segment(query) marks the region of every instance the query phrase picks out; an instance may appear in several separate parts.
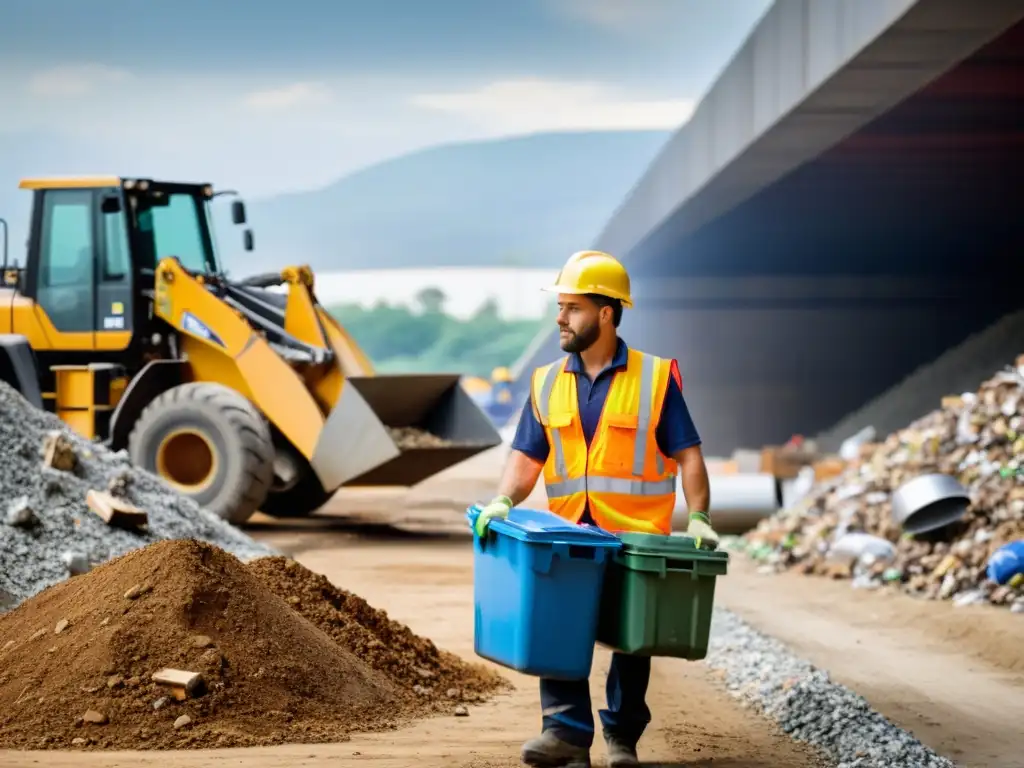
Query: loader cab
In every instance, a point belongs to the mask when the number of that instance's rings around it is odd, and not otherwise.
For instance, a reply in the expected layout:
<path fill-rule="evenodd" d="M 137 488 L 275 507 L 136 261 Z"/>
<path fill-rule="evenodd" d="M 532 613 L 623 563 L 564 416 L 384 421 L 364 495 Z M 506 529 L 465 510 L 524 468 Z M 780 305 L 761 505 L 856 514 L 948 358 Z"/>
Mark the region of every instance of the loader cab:
<path fill-rule="evenodd" d="M 24 180 L 20 186 L 32 191 L 34 197 L 26 263 L 19 277 L 20 294 L 32 304 L 15 311 L 14 332 L 46 340 L 33 346 L 66 351 L 117 351 L 129 348 L 135 330 L 145 330 L 149 316 L 149 299 L 142 293 L 152 289 L 155 266 L 161 258 L 174 255 L 191 273 L 221 274 L 210 214 L 211 186 L 111 177 L 96 178 Z"/>

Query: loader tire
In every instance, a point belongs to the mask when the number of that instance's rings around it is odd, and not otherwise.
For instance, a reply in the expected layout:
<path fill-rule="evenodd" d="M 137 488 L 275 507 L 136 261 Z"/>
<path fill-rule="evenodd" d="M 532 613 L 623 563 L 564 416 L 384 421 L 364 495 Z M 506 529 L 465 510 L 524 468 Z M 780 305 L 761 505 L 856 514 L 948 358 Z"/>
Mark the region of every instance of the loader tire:
<path fill-rule="evenodd" d="M 216 383 L 200 382 L 180 385 L 164 392 L 146 407 L 133 427 L 128 443 L 129 457 L 133 463 L 157 475 L 174 488 L 228 522 L 241 526 L 260 507 L 273 480 L 274 449 L 269 427 L 257 409 L 244 397 L 232 389 Z"/>
<path fill-rule="evenodd" d="M 305 463 L 297 480 L 288 489 L 276 490 L 272 487 L 260 509 L 263 513 L 280 519 L 309 517 L 335 494 L 325 490 L 308 463 Z"/>

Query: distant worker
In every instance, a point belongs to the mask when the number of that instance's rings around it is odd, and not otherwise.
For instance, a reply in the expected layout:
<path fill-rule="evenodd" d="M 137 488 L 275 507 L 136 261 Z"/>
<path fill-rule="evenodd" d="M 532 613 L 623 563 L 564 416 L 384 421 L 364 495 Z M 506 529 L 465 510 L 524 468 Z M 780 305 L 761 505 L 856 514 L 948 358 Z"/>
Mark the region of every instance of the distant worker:
<path fill-rule="evenodd" d="M 492 372 L 492 402 L 498 410 L 504 413 L 507 418 L 514 409 L 512 405 L 512 375 L 507 367 L 496 367 Z"/>
<path fill-rule="evenodd" d="M 707 512 L 710 500 L 708 475 L 697 432 L 682 395 L 682 383 L 677 362 L 629 349 L 617 335 L 623 309 L 633 306 L 627 270 L 610 254 L 585 250 L 570 257 L 549 290 L 558 294 L 560 346 L 569 356 L 535 370 L 498 493 L 477 518 L 476 535 L 484 536 L 490 520 L 505 518 L 512 507 L 525 501 L 543 472 L 550 510 L 571 521 L 594 524 L 610 532 L 671 533 L 677 472 L 681 472 L 681 482 L 689 512 L 687 533 L 709 543 L 719 542 Z M 594 729 L 588 681 L 540 680 L 543 734 L 523 745 L 523 764 L 548 768 L 589 768 Z M 600 713 L 611 768 L 638 766 L 636 746 L 652 716 L 645 701 L 650 675 L 650 658 L 615 653 L 607 679 L 607 708 Z"/>

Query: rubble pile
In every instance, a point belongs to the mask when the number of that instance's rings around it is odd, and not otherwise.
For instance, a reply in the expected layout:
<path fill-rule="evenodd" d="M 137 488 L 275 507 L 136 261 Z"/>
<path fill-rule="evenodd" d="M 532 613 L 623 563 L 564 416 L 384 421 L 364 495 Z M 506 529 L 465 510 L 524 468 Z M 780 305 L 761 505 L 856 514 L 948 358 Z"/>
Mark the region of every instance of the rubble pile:
<path fill-rule="evenodd" d="M 131 466 L 125 453 L 114 453 L 71 432 L 56 416 L 36 409 L 5 383 L 0 382 L 0 535 L 0 612 L 71 575 L 79 574 L 108 559 L 159 540 L 193 538 L 213 543 L 244 559 L 276 553 L 169 488 L 152 475 Z"/>
<path fill-rule="evenodd" d="M 184 748 L 341 740 L 354 730 L 376 730 L 390 725 L 409 708 L 407 697 L 388 677 L 369 666 L 297 614 L 238 559 L 215 546 L 195 541 L 163 541 L 131 552 L 44 591 L 0 617 L 0 748 L 59 748 L 95 746 L 105 748 Z"/>
<path fill-rule="evenodd" d="M 419 448 L 435 448 L 452 447 L 451 442 L 428 431 L 414 427 L 388 427 L 388 433 L 400 450 L 409 450 Z"/>
<path fill-rule="evenodd" d="M 471 440 L 451 440 L 437 435 L 427 430 L 415 427 L 388 427 L 387 430 L 391 438 L 402 452 L 417 449 L 467 448 L 491 445 L 487 441 Z"/>
<path fill-rule="evenodd" d="M 1000 585 L 986 579 L 986 566 L 992 554 L 1006 543 L 1024 539 L 1024 359 L 1022 355 L 1013 366 L 986 381 L 978 392 L 943 399 L 942 407 L 874 446 L 838 476 L 820 484 L 790 509 L 761 522 L 742 542 L 748 554 L 775 570 L 795 569 L 799 572 L 854 579 L 854 586 L 872 588 L 887 584 L 929 599 L 951 599 L 958 604 L 988 602 L 1024 611 L 1024 576 Z M 939 472 L 956 477 L 972 499 L 964 519 L 941 530 L 913 536 L 904 533 L 891 515 L 891 493 L 914 476 Z M 862 552 L 854 558 L 841 557 L 836 542 L 861 532 Z"/>
<path fill-rule="evenodd" d="M 482 665 L 470 664 L 452 654 L 438 649 L 433 642 L 414 633 L 406 626 L 389 618 L 386 613 L 370 606 L 363 598 L 335 586 L 324 576 L 314 573 L 295 561 L 284 557 L 268 557 L 255 560 L 247 566 L 266 586 L 299 613 L 337 642 L 434 710 L 454 711 L 463 703 L 475 702 L 506 686 L 506 679 Z"/>

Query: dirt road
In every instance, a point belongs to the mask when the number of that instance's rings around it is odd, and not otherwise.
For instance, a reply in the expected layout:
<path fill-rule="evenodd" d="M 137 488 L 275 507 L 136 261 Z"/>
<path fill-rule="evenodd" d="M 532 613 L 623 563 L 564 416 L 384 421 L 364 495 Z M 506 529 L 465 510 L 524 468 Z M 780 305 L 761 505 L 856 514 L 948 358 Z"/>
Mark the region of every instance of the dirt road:
<path fill-rule="evenodd" d="M 1024 644 L 1019 643 L 1024 617 L 981 607 L 966 609 L 850 590 L 849 585 L 790 575 L 765 577 L 734 555 L 730 576 L 719 580 L 718 600 L 866 697 L 873 706 L 933 748 L 971 768 L 1011 768 L 1019 765 L 1024 743 L 1018 717 L 1024 702 Z M 495 471 L 483 461 L 471 462 L 409 494 L 386 491 L 342 494 L 323 518 L 280 522 L 257 518 L 250 532 L 360 595 L 445 648 L 472 659 L 471 551 L 462 513 L 466 505 L 492 494 Z M 290 746 L 261 749 L 181 752 L 0 753 L 0 766 L 109 766 L 113 768 L 211 766 L 375 766 L 379 768 L 509 768 L 518 765 L 519 745 L 539 729 L 536 680 L 508 673 L 515 686 L 513 692 L 472 710 L 468 718 L 435 718 L 389 733 L 359 736 L 343 744 Z M 817 764 L 816 758 L 730 699 L 704 664 L 656 659 L 650 697 L 655 719 L 641 745 L 650 766 L 704 768 L 800 768 Z M 607 655 L 598 649 L 592 681 L 595 706 L 600 706 Z M 600 766 L 603 754 L 600 742 L 593 750 Z M 542 495 L 529 503 L 543 504 Z"/>
<path fill-rule="evenodd" d="M 134 768 L 138 766 L 237 766 L 269 767 L 370 765 L 382 768 L 511 768 L 518 765 L 519 744 L 535 734 L 540 725 L 536 679 L 509 673 L 515 691 L 472 710 L 468 718 L 434 718 L 394 732 L 354 737 L 350 742 L 333 745 L 310 745 L 241 750 L 174 752 L 0 753 L 0 766 L 105 766 L 109 768 Z M 460 535 L 377 541 L 366 530 L 358 540 L 340 531 L 329 537 L 317 530 L 301 531 L 300 525 L 258 535 L 344 587 L 352 590 L 443 647 L 472 659 L 472 560 L 468 537 Z M 645 759 L 666 768 L 775 768 L 780 765 L 801 768 L 819 765 L 816 757 L 770 727 L 766 721 L 740 707 L 724 693 L 712 673 L 701 664 L 659 659 L 655 664 L 650 700 L 656 718 L 641 744 Z M 596 706 L 603 702 L 601 675 L 592 677 Z M 594 671 L 606 671 L 607 654 L 599 651 Z M 600 743 L 594 750 L 595 759 L 604 754 Z"/>

